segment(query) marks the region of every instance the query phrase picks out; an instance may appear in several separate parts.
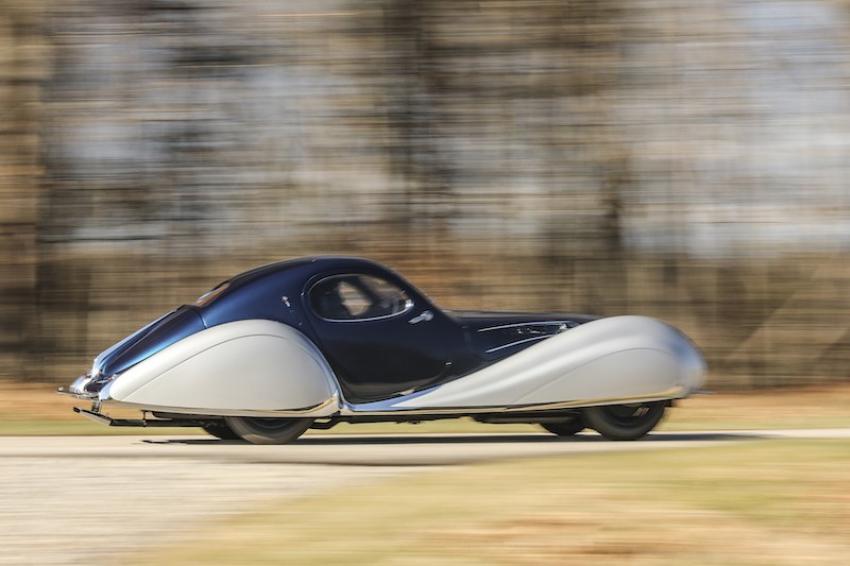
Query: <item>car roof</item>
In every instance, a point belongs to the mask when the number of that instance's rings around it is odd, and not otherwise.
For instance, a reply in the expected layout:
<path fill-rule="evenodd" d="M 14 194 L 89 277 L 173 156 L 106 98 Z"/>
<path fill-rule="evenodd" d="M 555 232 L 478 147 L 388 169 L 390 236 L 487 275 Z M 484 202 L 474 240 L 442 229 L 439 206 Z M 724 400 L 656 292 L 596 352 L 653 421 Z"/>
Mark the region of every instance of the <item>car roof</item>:
<path fill-rule="evenodd" d="M 310 256 L 285 260 L 260 266 L 238 274 L 228 280 L 231 286 L 241 286 L 262 277 L 287 271 L 308 271 L 312 274 L 327 270 L 339 268 L 349 268 L 353 269 L 364 268 L 378 268 L 385 271 L 388 269 L 374 261 L 364 258 L 352 256 Z"/>
<path fill-rule="evenodd" d="M 257 267 L 234 276 L 218 285 L 215 289 L 223 287 L 222 292 L 207 304 L 201 306 L 202 317 L 206 326 L 248 318 L 257 318 L 283 321 L 278 306 L 281 297 L 295 297 L 301 294 L 306 283 L 314 277 L 327 272 L 357 272 L 378 273 L 384 276 L 400 279 L 399 275 L 378 263 L 364 258 L 343 256 L 311 256 L 281 261 Z"/>

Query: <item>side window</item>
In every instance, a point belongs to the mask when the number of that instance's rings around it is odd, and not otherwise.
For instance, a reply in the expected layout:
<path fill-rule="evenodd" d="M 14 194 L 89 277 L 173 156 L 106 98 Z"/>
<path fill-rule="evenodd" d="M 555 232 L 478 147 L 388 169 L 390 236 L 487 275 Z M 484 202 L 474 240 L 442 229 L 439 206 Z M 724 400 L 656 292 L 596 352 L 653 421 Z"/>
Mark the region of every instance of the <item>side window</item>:
<path fill-rule="evenodd" d="M 338 304 L 344 308 L 344 318 L 356 318 L 364 316 L 369 310 L 371 306 L 371 302 L 367 296 L 359 289 L 348 281 L 343 280 L 339 280 L 335 287 L 335 291 L 340 297 Z M 331 301 L 331 304 L 337 304 L 337 301 Z M 334 291 L 330 291 L 332 296 Z M 330 319 L 335 317 L 326 317 Z"/>
<path fill-rule="evenodd" d="M 310 289 L 309 296 L 310 305 L 314 312 L 322 318 L 335 321 L 364 320 L 392 316 L 404 312 L 412 307 L 412 301 L 402 289 L 384 280 L 372 276 L 351 274 L 334 276 L 321 280 Z"/>

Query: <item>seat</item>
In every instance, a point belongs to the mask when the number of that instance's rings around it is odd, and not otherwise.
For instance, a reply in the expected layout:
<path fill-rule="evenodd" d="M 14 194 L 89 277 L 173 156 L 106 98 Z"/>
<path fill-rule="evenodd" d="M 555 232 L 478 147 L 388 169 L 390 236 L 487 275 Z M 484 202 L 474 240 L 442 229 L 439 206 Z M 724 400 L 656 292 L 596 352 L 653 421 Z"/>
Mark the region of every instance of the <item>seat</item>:
<path fill-rule="evenodd" d="M 338 286 L 334 286 L 324 291 L 323 291 L 318 300 L 318 311 L 321 316 L 327 319 L 344 320 L 351 319 L 352 315 L 341 299 L 338 290 Z"/>

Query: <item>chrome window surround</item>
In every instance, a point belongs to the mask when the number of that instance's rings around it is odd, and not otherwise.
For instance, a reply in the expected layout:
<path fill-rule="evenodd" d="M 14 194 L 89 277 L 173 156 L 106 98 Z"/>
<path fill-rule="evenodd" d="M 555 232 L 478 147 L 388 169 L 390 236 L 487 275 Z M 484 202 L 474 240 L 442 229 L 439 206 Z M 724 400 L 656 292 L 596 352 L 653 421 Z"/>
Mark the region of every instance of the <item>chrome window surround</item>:
<path fill-rule="evenodd" d="M 414 301 L 403 288 L 377 276 L 365 273 L 342 273 L 328 276 L 318 280 L 310 286 L 306 293 L 307 304 L 311 312 L 318 318 L 326 322 L 339 323 L 349 323 L 368 322 L 388 319 L 400 316 L 408 312 L 414 308 Z M 397 312 L 376 317 L 344 319 L 332 319 L 324 317 L 316 311 L 312 304 L 311 295 L 314 288 L 321 283 L 331 279 L 342 278 L 345 277 L 371 277 L 387 283 L 400 290 L 406 298 L 403 309 Z"/>

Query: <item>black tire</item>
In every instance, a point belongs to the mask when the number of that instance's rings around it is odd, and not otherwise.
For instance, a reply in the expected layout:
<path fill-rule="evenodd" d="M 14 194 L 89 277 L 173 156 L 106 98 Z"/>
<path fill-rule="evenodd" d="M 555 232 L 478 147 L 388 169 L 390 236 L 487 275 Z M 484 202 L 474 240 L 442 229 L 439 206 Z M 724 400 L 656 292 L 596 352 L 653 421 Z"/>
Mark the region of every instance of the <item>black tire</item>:
<path fill-rule="evenodd" d="M 312 419 L 306 418 L 276 418 L 254 417 L 226 417 L 225 422 L 236 434 L 244 440 L 253 444 L 284 444 L 294 441 L 304 433 L 312 424 Z"/>
<path fill-rule="evenodd" d="M 660 422 L 664 415 L 667 403 L 663 401 L 594 407 L 583 409 L 583 418 L 587 426 L 595 430 L 608 440 L 627 441 L 636 440 L 646 435 Z"/>
<path fill-rule="evenodd" d="M 208 423 L 202 427 L 205 432 L 221 440 L 241 440 L 241 437 L 237 434 L 226 424 L 224 420 Z"/>
<path fill-rule="evenodd" d="M 580 416 L 576 416 L 560 422 L 551 422 L 539 423 L 545 430 L 558 436 L 565 437 L 573 436 L 586 428 L 585 424 Z"/>

